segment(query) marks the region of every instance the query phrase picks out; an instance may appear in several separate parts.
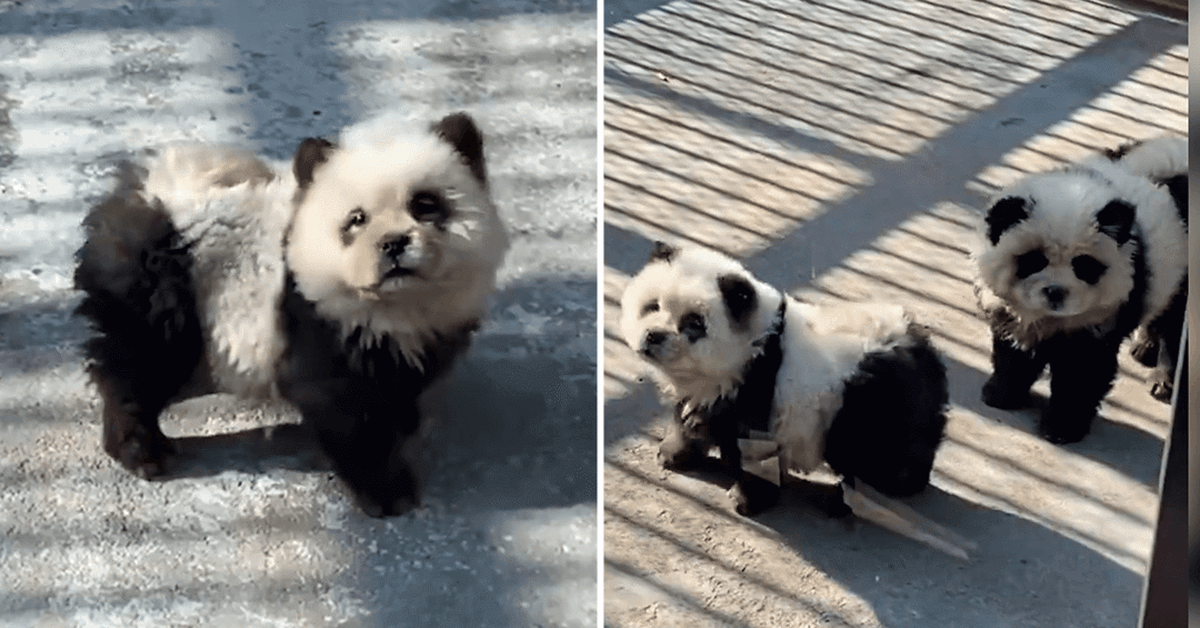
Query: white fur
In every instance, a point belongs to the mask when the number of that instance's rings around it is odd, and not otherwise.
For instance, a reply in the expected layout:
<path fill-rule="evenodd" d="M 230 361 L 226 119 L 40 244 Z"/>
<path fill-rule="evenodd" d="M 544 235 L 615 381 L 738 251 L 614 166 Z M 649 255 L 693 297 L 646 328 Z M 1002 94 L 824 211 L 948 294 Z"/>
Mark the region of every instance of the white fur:
<path fill-rule="evenodd" d="M 1095 214 L 1111 200 L 1122 199 L 1137 208 L 1136 222 L 1145 246 L 1148 277 L 1143 323 L 1153 319 L 1167 306 L 1186 270 L 1186 232 L 1168 191 L 1145 176 L 1166 177 L 1186 171 L 1186 140 L 1166 138 L 1141 145 L 1116 163 L 1100 156 L 1060 171 L 1031 175 L 1000 192 L 993 200 L 1014 196 L 1034 200 L 1030 217 L 1006 230 L 993 247 L 983 226 L 974 256 L 979 273 L 978 296 L 985 311 L 1006 305 L 1018 318 L 1014 340 L 1026 347 L 1059 333 L 1097 325 L 1101 333 L 1127 298 L 1134 282 L 1133 239 L 1119 247 L 1112 239 L 1096 230 Z M 1076 255 L 1090 255 L 1109 267 L 1094 287 L 1076 278 L 1070 264 Z M 1016 277 L 1015 256 L 1040 246 L 1050 262 L 1046 269 L 1020 281 Z M 1053 309 L 1047 304 L 1041 288 L 1051 284 L 1064 287 L 1069 293 L 1061 308 Z"/>
<path fill-rule="evenodd" d="M 374 134 L 350 131 L 326 163 L 317 167 L 312 184 L 300 203 L 287 241 L 286 255 L 301 294 L 316 303 L 318 314 L 341 323 L 345 335 L 362 326 L 368 331 L 363 342 L 373 342 L 385 333 L 398 341 L 405 357 L 415 365 L 418 349 L 438 331 L 453 329 L 483 316 L 494 288 L 495 276 L 509 241 L 485 186 L 475 179 L 454 148 L 430 132 L 383 128 L 373 123 Z M 386 221 L 392 230 L 414 232 L 412 265 L 421 269 L 421 277 L 376 284 L 364 278 L 369 275 L 362 260 L 369 257 L 373 265 L 374 252 L 355 247 L 373 246 L 368 241 L 349 248 L 341 246 L 338 232 L 349 211 L 361 206 L 377 221 Z M 415 189 L 439 189 L 453 206 L 453 213 L 444 233 L 421 228 L 405 208 L 410 194 Z"/>
<path fill-rule="evenodd" d="M 186 243 L 190 244 L 193 261 L 192 274 L 201 325 L 205 331 L 206 357 L 211 376 L 220 390 L 246 395 L 275 395 L 275 365 L 286 347 L 280 309 L 285 272 L 282 237 L 291 216 L 295 182 L 288 168 L 271 168 L 247 153 L 228 148 L 198 145 L 169 145 L 149 166 L 144 193 L 160 200 Z M 235 181 L 242 181 L 231 186 L 221 184 Z"/>
<path fill-rule="evenodd" d="M 772 438 L 780 444 L 785 465 L 797 471 L 811 471 L 823 463 L 824 437 L 841 405 L 845 381 L 853 374 L 864 354 L 909 342 L 910 317 L 901 306 L 862 304 L 815 305 L 803 303 L 758 280 L 732 258 L 706 250 L 690 248 L 680 250 L 670 262 L 653 261 L 631 280 L 622 298 L 621 330 L 628 345 L 638 352 L 648 331 L 674 332 L 682 315 L 693 311 L 705 314 L 708 336 L 692 344 L 677 334 L 670 337 L 668 353 L 659 361 L 651 361 L 661 390 L 673 403 L 688 397 L 694 405 L 704 406 L 738 387 L 745 365 L 758 354 L 753 342 L 769 334 L 781 299 L 788 299 L 786 321 L 781 343 L 784 358 L 775 383 L 775 402 L 770 424 Z M 748 279 L 757 292 L 758 304 L 745 331 L 732 328 L 716 279 L 730 273 Z M 660 310 L 643 315 L 644 305 L 657 300 Z"/>
<path fill-rule="evenodd" d="M 346 335 L 360 325 L 372 333 L 363 334 L 363 344 L 377 343 L 380 335 L 391 334 L 410 363 L 419 366 L 418 349 L 438 331 L 451 331 L 484 316 L 508 239 L 487 193 L 450 145 L 422 127 L 422 131 L 398 130 L 364 144 L 340 146 L 318 170 L 306 194 L 301 195 L 290 164 L 269 165 L 244 152 L 229 148 L 199 145 L 171 145 L 149 164 L 144 194 L 161 201 L 194 257 L 192 273 L 201 324 L 204 330 L 207 366 L 219 390 L 254 396 L 275 396 L 275 368 L 286 347 L 281 308 L 286 270 L 292 270 L 301 294 L 315 302 L 319 315 L 340 323 Z M 358 205 L 375 203 L 388 209 L 405 208 L 407 193 L 415 186 L 440 189 L 455 208 L 443 239 L 416 245 L 425 279 L 390 280 L 386 286 L 354 286 L 352 262 L 340 242 L 338 229 L 346 211 Z M 415 221 L 396 210 L 393 222 Z"/>

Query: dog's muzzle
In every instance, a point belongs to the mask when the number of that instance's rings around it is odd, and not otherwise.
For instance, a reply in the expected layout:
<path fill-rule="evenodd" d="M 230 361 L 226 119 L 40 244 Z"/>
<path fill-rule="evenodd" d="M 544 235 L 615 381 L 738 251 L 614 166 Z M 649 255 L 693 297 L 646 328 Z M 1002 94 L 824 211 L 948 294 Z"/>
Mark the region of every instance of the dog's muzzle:
<path fill-rule="evenodd" d="M 379 259 L 379 277 L 384 280 L 388 279 L 415 276 L 418 259 L 414 252 L 413 238 L 408 233 L 390 236 L 381 241 L 379 245 L 380 252 Z"/>
<path fill-rule="evenodd" d="M 1066 289 L 1056 285 L 1051 285 L 1043 288 L 1042 293 L 1046 301 L 1048 307 L 1053 311 L 1061 310 L 1068 294 Z"/>
<path fill-rule="evenodd" d="M 660 331 L 649 331 L 644 335 L 639 352 L 645 357 L 656 361 L 660 359 L 665 348 L 669 336 L 666 332 Z"/>

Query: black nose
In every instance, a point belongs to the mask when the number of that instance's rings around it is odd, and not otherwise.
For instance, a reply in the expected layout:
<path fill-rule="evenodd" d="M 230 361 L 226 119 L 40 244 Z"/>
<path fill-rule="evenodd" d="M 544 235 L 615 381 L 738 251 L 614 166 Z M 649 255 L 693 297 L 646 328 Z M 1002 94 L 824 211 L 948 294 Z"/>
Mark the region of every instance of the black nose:
<path fill-rule="evenodd" d="M 1043 288 L 1043 292 L 1050 306 L 1055 309 L 1061 306 L 1066 296 L 1066 290 L 1058 286 L 1048 286 Z"/>
<path fill-rule="evenodd" d="M 654 346 L 658 346 L 667 340 L 667 333 L 660 331 L 651 331 L 646 334 L 644 341 L 644 345 L 649 347 Z"/>
<path fill-rule="evenodd" d="M 406 248 L 411 242 L 411 236 L 405 234 L 401 234 L 396 236 L 392 236 L 381 242 L 380 247 L 382 254 L 385 258 L 395 260 L 402 256 Z"/>

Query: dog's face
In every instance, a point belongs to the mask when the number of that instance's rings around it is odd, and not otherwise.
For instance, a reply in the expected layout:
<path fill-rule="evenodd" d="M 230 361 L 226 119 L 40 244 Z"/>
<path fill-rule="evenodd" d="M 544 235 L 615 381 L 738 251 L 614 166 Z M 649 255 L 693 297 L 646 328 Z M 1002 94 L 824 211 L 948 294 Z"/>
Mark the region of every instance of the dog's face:
<path fill-rule="evenodd" d="M 1108 180 L 1091 171 L 1069 171 L 1032 176 L 1001 194 L 986 213 L 985 241 L 977 259 L 983 283 L 1024 317 L 1067 319 L 1109 314 L 1125 300 L 1133 286 L 1132 238 L 1137 210 Z"/>
<path fill-rule="evenodd" d="M 288 261 L 302 295 L 313 301 L 424 302 L 451 300 L 490 289 L 507 241 L 488 193 L 481 136 L 470 117 L 458 113 L 416 133 L 405 133 L 340 147 L 323 140 L 306 139 L 297 151 L 293 166 L 299 188 L 298 202 L 288 240 Z"/>
<path fill-rule="evenodd" d="M 659 369 L 679 390 L 708 385 L 723 386 L 734 381 L 755 351 L 753 343 L 768 327 L 781 298 L 777 292 L 756 280 L 737 262 L 722 255 L 697 249 L 682 250 L 659 243 L 648 264 L 631 280 L 622 297 L 621 329 L 627 345 Z"/>

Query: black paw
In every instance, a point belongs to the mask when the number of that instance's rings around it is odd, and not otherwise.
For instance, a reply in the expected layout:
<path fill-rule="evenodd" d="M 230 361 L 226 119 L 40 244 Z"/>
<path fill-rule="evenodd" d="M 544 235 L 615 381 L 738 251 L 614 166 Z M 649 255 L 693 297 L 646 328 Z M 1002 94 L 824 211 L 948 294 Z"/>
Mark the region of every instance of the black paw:
<path fill-rule="evenodd" d="M 107 453 L 133 474 L 144 479 L 151 479 L 164 475 L 169 469 L 176 449 L 172 442 L 158 429 L 152 429 L 140 424 L 135 424 L 124 430 L 105 430 L 104 448 Z"/>
<path fill-rule="evenodd" d="M 1165 403 L 1171 403 L 1173 392 L 1173 383 L 1165 380 L 1160 380 L 1153 383 L 1150 392 L 1151 396 L 1158 401 Z"/>
<path fill-rule="evenodd" d="M 985 384 L 981 393 L 981 400 L 987 405 L 994 408 L 1006 410 L 1013 410 L 1027 407 L 1030 403 L 1030 396 L 1028 390 L 1015 391 L 1006 386 L 993 375 Z"/>
<path fill-rule="evenodd" d="M 1130 350 L 1130 354 L 1136 361 L 1145 366 L 1150 367 L 1156 366 L 1158 362 L 1159 346 L 1158 339 L 1154 335 L 1148 334 L 1138 334 Z"/>
<path fill-rule="evenodd" d="M 1067 444 L 1081 441 L 1090 431 L 1091 424 L 1094 418 L 1094 413 L 1074 413 L 1054 412 L 1048 409 L 1043 415 L 1038 426 L 1039 434 L 1048 441 L 1055 444 Z"/>
<path fill-rule="evenodd" d="M 408 468 L 394 470 L 386 475 L 388 479 L 357 488 L 351 487 L 357 505 L 367 516 L 379 518 L 401 515 L 419 506 L 419 499 L 415 477 Z"/>
<path fill-rule="evenodd" d="M 743 516 L 751 516 L 762 512 L 778 502 L 780 494 L 780 487 L 771 482 L 750 474 L 744 474 L 742 479 L 735 483 L 729 492 L 736 511 Z"/>
<path fill-rule="evenodd" d="M 684 438 L 677 428 L 672 427 L 660 444 L 658 456 L 661 463 L 665 468 L 676 470 L 692 469 L 698 467 L 707 454 L 706 449 L 702 443 Z"/>

